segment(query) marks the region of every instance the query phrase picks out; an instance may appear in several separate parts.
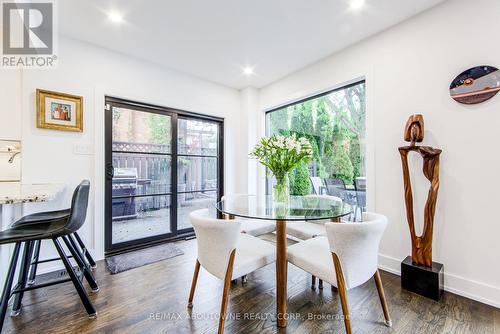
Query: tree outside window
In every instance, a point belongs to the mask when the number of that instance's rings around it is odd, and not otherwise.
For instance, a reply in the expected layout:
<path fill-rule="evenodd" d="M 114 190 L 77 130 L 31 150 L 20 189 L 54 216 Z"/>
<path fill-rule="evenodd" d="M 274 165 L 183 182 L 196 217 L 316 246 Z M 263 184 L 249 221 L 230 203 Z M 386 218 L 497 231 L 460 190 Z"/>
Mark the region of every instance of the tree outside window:
<path fill-rule="evenodd" d="M 309 139 L 313 148 L 313 159 L 310 164 L 298 166 L 290 175 L 290 194 L 295 195 L 305 195 L 311 193 L 310 176 L 317 176 L 323 179 L 332 178 L 340 178 L 348 185 L 352 184 L 357 177 L 362 177 L 366 176 L 365 161 L 366 108 L 365 99 L 365 83 L 361 82 L 356 84 L 276 110 L 267 113 L 266 120 L 268 127 L 268 135 L 279 134 L 288 135 L 294 133 Z"/>

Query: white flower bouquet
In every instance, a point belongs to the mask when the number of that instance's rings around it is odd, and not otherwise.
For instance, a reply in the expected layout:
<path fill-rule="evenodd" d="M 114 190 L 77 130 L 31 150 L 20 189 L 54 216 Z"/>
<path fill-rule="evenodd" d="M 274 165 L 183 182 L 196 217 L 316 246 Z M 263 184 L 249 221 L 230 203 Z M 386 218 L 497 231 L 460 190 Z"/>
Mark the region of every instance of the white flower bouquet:
<path fill-rule="evenodd" d="M 289 193 L 288 184 L 288 174 L 302 162 L 309 162 L 312 157 L 312 148 L 308 139 L 304 137 L 299 138 L 294 134 L 290 136 L 274 135 L 268 138 L 264 137 L 260 141 L 250 153 L 250 157 L 256 159 L 263 165 L 267 167 L 269 172 L 275 177 L 276 181 L 273 194 L 276 202 L 288 202 Z"/>

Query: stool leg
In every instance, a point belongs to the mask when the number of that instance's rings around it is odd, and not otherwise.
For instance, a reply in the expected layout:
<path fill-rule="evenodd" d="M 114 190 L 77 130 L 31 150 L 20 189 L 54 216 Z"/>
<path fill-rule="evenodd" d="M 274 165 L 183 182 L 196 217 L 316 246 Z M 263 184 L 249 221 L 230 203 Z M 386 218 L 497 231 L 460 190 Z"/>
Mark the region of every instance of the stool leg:
<path fill-rule="evenodd" d="M 75 240 L 75 239 L 71 234 L 64 237 L 64 238 L 71 242 L 71 244 L 74 250 L 78 252 L 80 258 L 87 266 L 90 270 L 90 266 L 89 264 L 86 260 L 84 253 L 85 248 L 80 246 Z"/>
<path fill-rule="evenodd" d="M 74 237 L 71 235 L 69 235 L 65 237 L 71 244 L 74 250 L 78 252 L 79 257 L 82 263 L 84 263 L 86 267 L 89 271 L 91 270 L 91 266 L 89 262 L 87 262 L 85 255 L 85 248 L 80 247 L 78 243 L 76 242 Z"/>
<path fill-rule="evenodd" d="M 0 307 L 0 333 L 2 330 L 5 317 L 7 311 L 8 303 L 10 297 L 12 285 L 15 273 L 20 250 L 21 243 L 16 243 L 14 249 L 5 282 L 4 287 L 1 298 Z"/>
<path fill-rule="evenodd" d="M 92 273 L 92 272 L 83 259 L 81 253 L 76 249 L 76 245 L 73 242 L 71 238 L 66 236 L 62 238 L 73 257 L 82 271 L 93 292 L 99 291 L 99 288 Z"/>
<path fill-rule="evenodd" d="M 73 235 L 80 246 L 84 251 L 84 254 L 92 269 L 95 269 L 96 267 L 96 263 L 94 259 L 92 257 L 90 253 L 87 249 L 85 245 L 80 237 L 76 231 Z"/>
<path fill-rule="evenodd" d="M 24 243 L 23 255 L 20 268 L 19 275 L 18 283 L 16 287 L 22 290 L 26 288 L 27 281 L 28 277 L 28 273 L 32 256 L 33 246 L 33 241 L 29 241 Z M 11 316 L 12 318 L 20 314 L 22 305 L 22 301 L 24 294 L 24 290 L 14 294 L 14 299 L 12 307 Z"/>
<path fill-rule="evenodd" d="M 38 264 L 41 245 L 41 240 L 38 240 L 34 241 L 34 247 L 33 245 L 34 250 L 32 260 L 31 258 L 32 263 L 30 266 L 29 274 L 28 279 L 28 285 L 32 285 L 35 283 L 36 275 Z"/>
<path fill-rule="evenodd" d="M 74 271 L 70 262 L 57 238 L 53 238 L 53 242 L 70 277 L 79 296 L 90 318 L 94 318 L 97 316 L 97 312 L 85 291 L 83 286 L 78 277 Z"/>

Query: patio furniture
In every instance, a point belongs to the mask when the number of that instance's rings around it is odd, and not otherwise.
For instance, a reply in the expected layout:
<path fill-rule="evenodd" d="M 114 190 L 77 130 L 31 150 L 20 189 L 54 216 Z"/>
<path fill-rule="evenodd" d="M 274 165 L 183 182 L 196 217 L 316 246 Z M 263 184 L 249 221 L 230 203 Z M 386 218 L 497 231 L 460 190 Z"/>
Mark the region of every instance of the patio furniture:
<path fill-rule="evenodd" d="M 339 178 L 329 178 L 325 180 L 326 187 L 327 191 L 327 195 L 334 196 L 341 198 L 344 202 L 348 203 L 354 207 L 358 205 L 356 197 L 356 192 L 354 186 L 349 189 L 343 180 Z M 351 220 L 356 220 L 356 214 L 351 215 Z M 353 212 L 356 213 L 356 208 Z"/>
<path fill-rule="evenodd" d="M 358 177 L 354 180 L 354 184 L 356 193 L 356 204 L 355 215 L 356 217 L 357 213 L 358 208 L 360 212 L 360 216 L 366 209 L 366 178 L 364 177 Z"/>
<path fill-rule="evenodd" d="M 342 198 L 345 194 L 345 190 L 347 189 L 345 183 L 342 179 L 338 178 L 326 178 L 325 181 L 327 192 L 328 195 Z"/>
<path fill-rule="evenodd" d="M 188 303 L 189 308 L 193 308 L 193 300 L 200 267 L 201 266 L 211 274 L 224 281 L 223 292 L 219 322 L 218 333 L 223 334 L 228 301 L 229 291 L 231 280 L 244 276 L 258 269 L 276 261 L 275 249 L 273 245 L 256 237 L 241 233 L 241 221 L 235 220 L 230 222 L 210 217 L 208 208 L 194 211 L 190 215 L 190 219 L 196 233 L 198 248 L 198 253 Z"/>
<path fill-rule="evenodd" d="M 313 190 L 316 195 L 321 195 L 326 194 L 327 190 L 323 180 L 319 177 L 310 177 L 311 185 L 312 183 Z"/>
<path fill-rule="evenodd" d="M 363 213 L 363 223 L 345 223 L 341 224 L 331 223 L 325 223 L 327 236 L 314 238 L 288 247 L 287 256 L 289 262 L 317 277 L 337 287 L 339 292 L 347 334 L 351 334 L 351 327 L 347 295 L 347 291 L 363 284 L 371 278 L 374 278 L 384 313 L 385 323 L 388 327 L 392 326 L 383 287 L 377 267 L 377 261 L 379 244 L 387 224 L 387 218 L 383 215 L 372 213 Z"/>

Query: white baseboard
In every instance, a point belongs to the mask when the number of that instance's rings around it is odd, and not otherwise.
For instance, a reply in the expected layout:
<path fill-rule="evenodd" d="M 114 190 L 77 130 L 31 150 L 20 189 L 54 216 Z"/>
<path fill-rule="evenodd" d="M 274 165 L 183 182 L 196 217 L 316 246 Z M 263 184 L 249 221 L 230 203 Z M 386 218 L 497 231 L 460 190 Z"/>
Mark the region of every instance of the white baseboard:
<path fill-rule="evenodd" d="M 444 290 L 470 299 L 499 308 L 500 308 L 500 288 L 487 284 L 479 282 L 446 272 L 446 268 L 445 267 L 444 280 Z M 379 254 L 379 269 L 401 276 L 401 263 L 402 259 L 397 259 L 383 254 Z"/>

